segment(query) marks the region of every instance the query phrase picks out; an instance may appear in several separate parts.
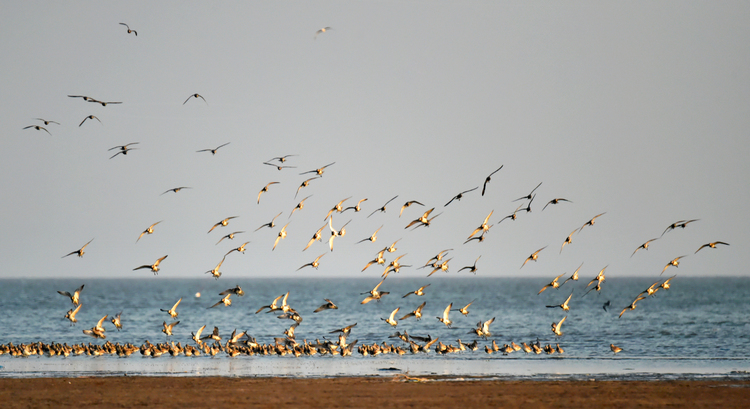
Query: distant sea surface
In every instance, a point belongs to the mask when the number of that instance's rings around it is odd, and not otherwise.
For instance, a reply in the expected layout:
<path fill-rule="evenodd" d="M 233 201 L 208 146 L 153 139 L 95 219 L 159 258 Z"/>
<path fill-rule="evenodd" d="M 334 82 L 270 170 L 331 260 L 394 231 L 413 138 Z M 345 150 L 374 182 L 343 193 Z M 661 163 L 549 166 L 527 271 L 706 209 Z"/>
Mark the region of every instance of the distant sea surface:
<path fill-rule="evenodd" d="M 360 356 L 267 357 L 225 356 L 143 358 L 137 353 L 127 358 L 74 356 L 18 358 L 0 355 L 0 377 L 57 376 L 88 374 L 266 376 L 293 376 L 386 375 L 391 371 L 452 376 L 531 378 L 586 377 L 628 378 L 711 377 L 748 377 L 750 366 L 750 279 L 737 277 L 695 278 L 675 276 L 669 290 L 661 290 L 618 318 L 620 311 L 657 279 L 637 278 L 607 278 L 600 291 L 584 295 L 589 278 L 537 293 L 550 280 L 527 278 L 440 277 L 438 272 L 430 281 L 391 274 L 378 290 L 390 292 L 381 301 L 359 304 L 380 279 L 287 278 L 281 279 L 150 279 L 127 280 L 101 279 L 0 279 L 0 343 L 124 343 L 163 342 L 162 323 L 175 321 L 160 309 L 168 310 L 182 297 L 172 341 L 192 345 L 191 334 L 206 324 L 205 335 L 217 326 L 225 339 L 235 330 L 246 331 L 260 343 L 273 343 L 294 321 L 276 318 L 278 314 L 255 311 L 289 291 L 288 302 L 304 319 L 296 330 L 297 342 L 338 338 L 328 332 L 357 323 L 347 341 L 358 340 L 359 344 L 387 343 L 408 346 L 390 335 L 405 330 L 411 335 L 439 338 L 443 343 L 457 345 L 456 339 L 469 343 L 478 338 L 469 332 L 480 322 L 495 317 L 489 340 L 479 339 L 480 350 L 444 355 L 435 354 Z M 486 354 L 483 348 L 494 340 L 499 344 L 540 342 L 564 347 L 564 354 Z M 74 305 L 57 290 L 72 292 L 84 283 L 77 325 L 73 326 L 63 316 Z M 413 310 L 426 301 L 421 322 L 409 317 L 394 328 L 382 321 L 398 306 L 397 319 Z M 436 320 L 450 302 L 455 310 L 473 301 L 468 317 L 452 310 L 452 329 Z M 222 298 L 217 293 L 240 284 L 246 295 L 232 295 L 232 305 L 209 308 Z M 106 340 L 90 338 L 81 331 L 92 327 L 106 314 Z M 549 326 L 566 316 L 560 338 L 554 335 Z M 118 332 L 108 320 L 121 311 L 123 328 Z M 573 292 L 569 312 L 545 306 L 561 304 Z M 340 308 L 312 313 L 329 298 Z M 424 296 L 401 297 L 430 282 Z M 608 345 L 617 345 L 624 350 L 615 356 Z M 607 312 L 602 307 L 608 300 L 611 305 Z"/>

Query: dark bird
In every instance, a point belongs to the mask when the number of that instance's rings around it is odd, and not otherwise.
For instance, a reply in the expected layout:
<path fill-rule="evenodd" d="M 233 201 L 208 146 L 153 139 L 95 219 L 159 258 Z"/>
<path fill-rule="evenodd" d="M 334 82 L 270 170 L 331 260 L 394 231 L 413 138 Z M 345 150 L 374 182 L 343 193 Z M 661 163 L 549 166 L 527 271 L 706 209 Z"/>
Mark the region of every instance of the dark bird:
<path fill-rule="evenodd" d="M 296 210 L 300 210 L 304 208 L 304 203 L 307 199 L 311 197 L 313 195 L 309 195 L 300 201 L 291 212 L 288 218 L 288 219 L 292 217 L 291 216 Z"/>
<path fill-rule="evenodd" d="M 256 231 L 260 230 L 261 228 L 266 227 L 272 228 L 275 227 L 275 220 L 284 212 L 280 212 L 280 213 L 273 217 L 273 219 L 269 222 L 262 225 L 255 230 Z"/>
<path fill-rule="evenodd" d="M 685 228 L 688 224 L 700 220 L 698 219 L 693 219 L 689 220 L 681 220 L 671 224 L 665 230 L 662 234 L 662 236 L 667 232 L 668 232 L 677 228 L 678 227 Z"/>
<path fill-rule="evenodd" d="M 520 197 L 520 198 L 514 200 L 514 202 L 517 201 L 526 199 L 527 200 L 531 200 L 533 195 L 533 194 L 538 187 L 540 187 L 543 182 L 540 182 L 528 195 Z"/>
<path fill-rule="evenodd" d="M 296 166 L 293 166 L 279 165 L 266 162 L 263 162 L 263 164 L 276 167 L 279 171 L 280 171 L 285 168 L 296 168 Z"/>
<path fill-rule="evenodd" d="M 584 224 L 579 230 L 579 234 L 585 226 L 593 226 L 597 218 L 607 213 L 605 212 L 603 213 L 601 213 L 595 216 Z"/>
<path fill-rule="evenodd" d="M 647 241 L 641 245 L 637 248 L 635 250 L 631 255 L 631 258 L 638 250 L 643 249 L 648 250 L 650 243 L 658 239 L 659 238 L 654 238 Z"/>
<path fill-rule="evenodd" d="M 267 161 L 268 162 L 269 162 L 277 160 L 282 163 L 284 163 L 287 159 L 288 157 L 297 156 L 299 156 L 295 154 L 289 154 L 291 155 L 287 155 L 279 157 L 275 157 Z"/>
<path fill-rule="evenodd" d="M 455 200 L 456 200 L 460 201 L 463 197 L 464 194 L 475 190 L 478 189 L 478 185 L 477 187 L 464 191 L 460 193 L 455 196 L 448 202 L 443 206 L 446 207 Z"/>
<path fill-rule="evenodd" d="M 84 254 L 84 249 L 93 241 L 93 237 L 89 242 L 87 242 L 84 246 L 77 250 L 71 252 L 62 257 L 62 258 L 75 254 L 79 256 L 77 257 L 82 257 Z"/>
<path fill-rule="evenodd" d="M 122 102 L 107 102 L 89 98 L 88 102 L 98 103 L 105 107 L 110 104 L 122 104 Z"/>
<path fill-rule="evenodd" d="M 728 246 L 730 244 L 720 241 L 715 241 L 717 242 L 713 242 L 702 245 L 698 250 L 696 250 L 694 254 L 706 247 L 715 248 L 719 244 Z"/>
<path fill-rule="evenodd" d="M 555 205 L 562 201 L 567 202 L 572 202 L 566 199 L 562 198 L 555 198 L 551 200 L 543 207 L 543 211 L 547 206 L 551 204 Z"/>
<path fill-rule="evenodd" d="M 239 285 L 236 286 L 236 287 L 228 289 L 219 293 L 219 295 L 226 295 L 230 293 L 234 294 L 238 296 L 244 296 L 245 293 Z"/>
<path fill-rule="evenodd" d="M 414 204 L 418 204 L 419 205 L 424 206 L 423 204 L 417 201 L 413 200 L 409 201 L 407 201 L 401 208 L 399 215 L 400 218 L 404 210 Z"/>
<path fill-rule="evenodd" d="M 369 215 L 368 214 L 368 218 L 377 212 L 384 212 L 386 211 L 386 207 L 387 205 L 398 197 L 398 194 L 391 199 L 386 202 L 383 206 L 379 208 L 374 211 Z"/>
<path fill-rule="evenodd" d="M 298 268 L 297 271 L 301 270 L 301 269 L 309 266 L 315 268 L 316 270 L 319 266 L 319 262 L 322 257 L 328 253 L 324 253 L 319 256 L 312 262 L 305 264 Z"/>
<path fill-rule="evenodd" d="M 177 187 L 175 188 L 169 189 L 162 193 L 161 195 L 165 194 L 169 192 L 173 192 L 176 193 L 183 189 L 192 189 L 192 187 L 188 187 L 182 186 L 181 187 Z"/>
<path fill-rule="evenodd" d="M 302 182 L 302 183 L 298 188 L 295 194 L 295 199 L 301 189 L 308 186 L 311 181 L 317 179 L 321 177 L 319 176 L 311 178 L 310 178 Z"/>
<path fill-rule="evenodd" d="M 55 124 L 59 125 L 61 124 L 55 121 L 50 120 L 46 120 L 42 118 L 35 118 L 33 119 L 39 120 L 43 122 L 45 126 L 48 126 L 50 124 Z"/>
<path fill-rule="evenodd" d="M 79 127 L 82 126 L 85 121 L 89 119 L 95 119 L 101 123 L 101 121 L 97 117 L 93 115 L 88 115 L 90 116 L 85 117 L 81 123 L 80 122 Z"/>
<path fill-rule="evenodd" d="M 203 100 L 206 104 L 207 105 L 208 105 L 207 102 L 204 97 L 196 93 L 197 94 L 193 94 L 188 97 L 183 104 L 184 106 L 190 99 L 191 98 L 199 98 Z"/>
<path fill-rule="evenodd" d="M 45 128 L 41 126 L 37 125 L 31 125 L 23 128 L 23 130 L 31 128 L 38 130 L 42 130 L 46 132 L 50 135 L 52 134 Z"/>
<path fill-rule="evenodd" d="M 316 313 L 330 309 L 338 309 L 338 306 L 334 304 L 331 300 L 326 298 L 327 299 L 323 299 L 327 302 L 319 307 L 312 312 Z"/>
<path fill-rule="evenodd" d="M 358 201 L 357 205 L 348 207 L 343 210 L 342 209 L 342 213 L 346 211 L 351 209 L 357 212 L 361 211 L 361 209 L 360 204 L 363 202 L 368 200 L 369 199 L 365 198 Z"/>
<path fill-rule="evenodd" d="M 204 149 L 196 151 L 197 152 L 210 152 L 213 154 L 211 155 L 215 155 L 219 148 L 220 149 L 222 147 L 227 145 L 230 144 L 230 141 L 219 146 L 214 149 Z"/>
<path fill-rule="evenodd" d="M 484 196 L 487 184 L 491 181 L 491 176 L 495 174 L 497 172 L 502 169 L 504 165 L 501 165 L 498 169 L 489 174 L 484 181 L 482 190 L 481 195 Z"/>
<path fill-rule="evenodd" d="M 602 305 L 602 307 L 605 311 L 605 312 L 609 311 L 606 309 L 611 306 L 611 302 L 609 299 L 607 302 Z"/>
<path fill-rule="evenodd" d="M 126 26 L 128 35 L 129 34 L 132 33 L 136 36 L 137 36 L 137 32 L 134 30 L 130 29 L 128 25 L 125 23 L 120 23 L 118 24 Z"/>
<path fill-rule="evenodd" d="M 468 269 L 470 273 L 476 274 L 477 269 L 477 265 L 476 265 L 478 261 L 481 257 L 481 254 L 475 261 L 473 264 L 474 265 L 465 266 L 458 270 L 459 273 L 464 270 Z"/>
<path fill-rule="evenodd" d="M 262 193 L 267 192 L 269 187 L 274 184 L 278 184 L 281 182 L 270 182 L 261 189 L 258 194 L 257 200 L 257 204 L 259 204 L 260 196 L 261 198 Z"/>
<path fill-rule="evenodd" d="M 111 159 L 115 157 L 120 154 L 127 155 L 127 153 L 131 150 L 135 150 L 138 148 L 129 148 L 130 145 L 137 144 L 138 142 L 134 143 L 131 143 L 126 145 L 118 146 L 109 149 L 108 151 L 110 151 L 114 149 L 120 149 L 119 151 L 109 158 Z"/>

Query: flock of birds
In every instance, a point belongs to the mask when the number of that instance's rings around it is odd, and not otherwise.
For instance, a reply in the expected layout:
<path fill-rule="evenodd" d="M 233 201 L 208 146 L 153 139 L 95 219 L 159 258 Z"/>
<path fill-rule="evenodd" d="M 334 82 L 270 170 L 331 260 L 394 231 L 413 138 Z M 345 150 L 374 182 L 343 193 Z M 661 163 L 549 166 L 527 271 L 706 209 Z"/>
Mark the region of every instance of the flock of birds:
<path fill-rule="evenodd" d="M 146 356 L 156 357 L 164 354 L 194 356 L 203 354 L 252 355 L 351 355 L 359 341 L 347 339 L 356 330 L 357 322 L 329 331 L 339 337 L 336 341 L 329 339 L 310 341 L 297 339 L 295 332 L 303 321 L 302 313 L 288 304 L 289 291 L 256 311 L 277 314 L 277 318 L 291 320 L 290 326 L 270 343 L 261 343 L 245 331 L 222 335 L 217 327 L 204 336 L 205 324 L 192 333 L 193 346 L 183 340 L 174 341 L 174 330 L 179 323 L 177 310 L 182 297 L 171 308 L 160 310 L 170 316 L 171 323 L 164 320 L 161 331 L 166 337 L 165 342 L 153 344 L 148 341 L 140 345 L 105 342 L 102 346 L 90 343 L 68 344 L 34 342 L 16 346 L 11 343 L 0 346 L 0 353 L 16 356 L 85 354 L 90 355 L 115 354 L 125 357 L 137 351 Z M 380 344 L 361 345 L 355 350 L 363 355 L 418 353 L 433 350 L 440 354 L 479 350 L 482 341 L 486 353 L 499 352 L 506 355 L 514 352 L 560 354 L 564 352 L 559 343 L 543 345 L 537 341 L 498 345 L 491 332 L 494 317 L 478 321 L 469 334 L 475 338 L 471 343 L 457 339 L 455 344 L 443 342 L 436 338 L 411 335 L 404 331 L 389 335 L 388 339 L 399 339 L 403 344 L 397 345 L 384 341 Z M 384 212 L 400 196 L 396 195 L 375 209 L 366 209 L 368 197 L 358 199 L 355 206 L 345 206 L 352 196 L 335 202 L 323 219 L 325 223 L 312 234 L 303 251 L 324 240 L 326 228 L 329 233 L 325 251 L 297 269 L 318 268 L 324 256 L 334 252 L 334 242 L 343 240 L 347 233 L 346 228 L 354 218 L 342 224 L 337 219 L 345 214 L 368 219 Z M 411 198 L 401 204 L 399 218 L 412 206 L 420 206 L 424 209 L 419 216 L 406 223 L 404 229 L 410 232 L 423 227 L 427 228 L 451 205 L 455 206 L 468 195 L 486 196 L 492 177 L 504 167 L 500 166 L 484 178 L 481 184 L 458 193 L 444 204 L 427 205 Z M 374 288 L 361 294 L 365 296 L 360 303 L 382 302 L 389 292 L 381 290 L 390 275 L 413 265 L 400 264 L 406 253 L 390 256 L 397 251 L 398 239 L 374 253 L 373 259 L 363 261 L 362 273 L 375 265 L 382 269 L 380 280 Z M 466 228 L 469 233 L 463 244 L 484 242 L 491 228 L 507 220 L 513 221 L 532 210 L 541 182 L 528 193 L 511 201 L 520 203 L 513 212 L 493 220 L 494 211 L 489 212 L 479 224 Z M 443 249 L 414 269 L 428 269 L 425 279 L 439 272 L 449 272 L 453 249 Z M 635 309 L 638 303 L 669 289 L 674 275 L 664 280 L 660 279 L 633 297 L 633 301 L 622 308 L 619 317 Z M 422 320 L 426 301 L 399 317 L 402 306 L 396 306 L 388 316 L 380 319 L 394 329 L 400 322 L 412 318 Z M 295 202 L 301 191 L 324 177 L 324 173 L 337 163 L 332 162 L 323 166 L 299 173 L 303 177 L 294 194 Z M 270 251 L 275 250 L 287 236 L 287 228 L 296 212 L 303 213 L 306 202 L 312 195 L 307 195 L 292 208 L 283 227 L 277 229 Z M 72 292 L 58 291 L 74 305 L 64 316 L 73 325 L 78 322 L 77 316 L 83 305 L 81 296 L 85 286 L 81 286 Z M 457 309 L 452 302 L 443 308 L 436 320 L 447 327 L 452 327 L 451 311 L 468 316 L 473 301 Z M 631 257 L 674 230 L 686 228 L 699 219 L 678 220 L 669 225 L 660 236 L 646 241 L 634 250 Z M 296 153 L 275 157 L 262 163 L 283 172 L 293 172 Z M 237 285 L 218 294 L 223 297 L 207 308 L 231 307 L 233 298 L 244 296 L 244 290 Z M 586 228 L 592 228 L 600 217 L 605 217 L 606 211 L 594 216 L 573 231 L 560 243 L 559 254 Z M 538 295 L 548 289 L 559 289 L 569 282 L 577 282 L 582 264 L 563 281 L 559 281 L 566 273 L 558 275 L 539 290 Z M 104 340 L 106 336 L 109 315 L 104 315 L 94 326 L 81 332 L 87 336 Z M 244 254 L 250 241 L 229 250 L 208 274 L 217 280 L 222 277 L 221 266 L 233 253 Z M 606 265 L 586 284 L 584 297 L 593 291 L 601 292 L 605 281 Z M 167 258 L 167 254 L 150 263 L 137 266 L 132 270 L 149 270 L 156 276 Z M 110 148 L 114 153 L 110 160 L 137 149 L 138 141 Z M 568 319 L 566 315 L 551 324 L 551 331 L 558 341 L 564 336 L 562 325 Z M 211 226 L 207 233 L 226 228 L 240 215 L 224 217 Z M 83 95 L 67 96 L 103 106 L 123 104 L 119 101 L 104 101 Z M 400 297 L 405 302 L 409 296 L 428 297 L 430 282 Z M 543 246 L 523 260 L 520 268 L 543 257 L 549 246 Z M 51 133 L 46 127 L 61 123 L 36 117 L 45 126 L 34 124 L 23 128 Z M 326 303 L 314 310 L 313 315 L 339 309 L 332 299 L 326 298 Z M 281 182 L 271 181 L 258 192 L 256 203 L 260 204 L 263 195 L 268 194 Z M 563 302 L 545 308 L 559 308 L 565 313 L 570 312 L 574 291 Z M 145 236 L 154 234 L 161 221 L 157 221 L 138 234 L 136 244 Z M 460 267 L 457 272 L 477 273 L 481 254 L 472 264 Z M 547 199 L 542 209 L 573 201 L 561 197 Z M 93 238 L 81 247 L 62 256 L 83 257 Z M 377 242 L 382 225 L 373 232 L 355 243 Z M 246 233 L 240 230 L 226 233 L 218 239 L 216 245 Z M 254 230 L 277 228 L 276 220 L 284 213 L 280 212 L 269 221 Z M 669 261 L 662 269 L 660 275 L 671 267 L 677 268 L 686 254 Z M 198 153 L 209 152 L 214 156 L 231 143 L 227 142 L 214 148 L 200 149 Z M 694 253 L 721 245 L 728 246 L 727 242 L 715 241 L 700 246 Z M 123 329 L 120 312 L 109 320 L 117 331 Z M 200 99 L 208 106 L 208 102 L 201 94 L 195 93 L 187 97 L 181 105 Z M 178 194 L 190 186 L 180 186 L 165 190 L 159 195 Z M 77 126 L 82 127 L 89 119 L 103 122 L 94 115 L 87 115 Z M 315 37 L 332 30 L 325 26 L 315 33 Z M 622 349 L 610 343 L 611 352 L 618 354 Z M 126 27 L 128 34 L 139 35 L 125 23 L 119 23 Z M 608 302 L 601 306 L 605 312 L 612 305 Z M 436 208 L 445 210 L 435 214 Z"/>

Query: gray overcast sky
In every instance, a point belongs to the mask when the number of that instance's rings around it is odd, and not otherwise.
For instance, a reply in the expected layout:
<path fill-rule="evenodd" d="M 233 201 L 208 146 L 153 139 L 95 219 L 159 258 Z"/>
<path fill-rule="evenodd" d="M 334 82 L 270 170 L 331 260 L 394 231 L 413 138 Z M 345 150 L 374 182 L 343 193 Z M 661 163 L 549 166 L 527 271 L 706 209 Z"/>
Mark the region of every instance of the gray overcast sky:
<path fill-rule="evenodd" d="M 750 87 L 750 2 L 219 2 L 5 2 L 0 17 L 0 71 L 2 75 L 0 177 L 2 277 L 153 277 L 149 271 L 131 271 L 168 253 L 158 278 L 205 277 L 230 249 L 250 240 L 246 254 L 232 253 L 225 259 L 222 280 L 255 276 L 308 276 L 379 277 L 383 266 L 359 272 L 379 250 L 397 239 L 401 264 L 421 266 L 438 251 L 451 247 L 450 275 L 479 257 L 479 276 L 552 276 L 573 271 L 583 261 L 582 277 L 592 277 L 606 264 L 611 276 L 657 276 L 669 260 L 686 254 L 679 268 L 666 271 L 691 276 L 745 274 L 744 257 L 748 250 Z M 301 252 L 332 206 L 348 196 L 347 207 L 366 197 L 361 213 L 334 214 L 334 227 L 352 221 L 316 271 L 295 269 L 328 251 L 323 242 Z M 532 211 L 492 227 L 483 243 L 462 243 L 492 209 L 491 224 L 508 215 L 540 181 Z M 680 219 L 701 220 L 672 232 L 631 258 L 632 251 Z M 428 229 L 404 230 L 404 226 L 432 206 L 439 215 Z M 332 162 L 323 177 L 294 195 L 307 171 Z M 595 225 L 584 228 L 560 254 L 566 235 L 603 211 Z M 290 169 L 276 170 L 262 162 L 288 153 Z M 133 142 L 138 149 L 110 160 L 109 148 Z M 103 106 L 66 96 L 81 95 L 124 104 Z M 718 239 L 732 246 L 693 253 L 699 246 Z M 44 126 L 52 134 L 23 127 L 40 124 L 37 116 L 62 123 Z M 276 233 L 289 221 L 288 236 L 271 252 Z M 94 238 L 83 257 L 61 257 Z M 537 261 L 519 269 L 526 256 L 545 245 Z M 424 277 L 430 270 L 406 268 L 400 276 Z M 211 225 L 228 216 L 240 216 L 207 235 Z M 154 234 L 135 241 L 145 228 L 162 219 Z M 455 194 L 477 186 L 481 188 L 444 207 Z M 484 194 L 479 194 L 485 177 L 501 165 Z M 280 212 L 275 228 L 254 230 Z M 397 194 L 385 213 L 366 216 Z M 409 199 L 426 205 L 407 208 L 399 219 L 400 206 Z M 377 242 L 354 244 L 380 228 Z M 288 218 L 297 202 L 310 194 L 304 208 Z M 541 209 L 556 196 L 573 201 Z M 247 232 L 215 245 L 222 236 L 236 230 Z M 260 189 L 273 180 L 276 184 L 255 203 Z M 215 154 L 195 151 L 230 143 Z M 92 113 L 102 122 L 78 124 Z M 194 189 L 159 195 L 178 185 Z M 194 92 L 204 96 L 208 104 L 195 98 L 183 103 Z M 315 39 L 316 30 L 333 27 Z M 139 35 L 127 34 L 125 22 Z"/>

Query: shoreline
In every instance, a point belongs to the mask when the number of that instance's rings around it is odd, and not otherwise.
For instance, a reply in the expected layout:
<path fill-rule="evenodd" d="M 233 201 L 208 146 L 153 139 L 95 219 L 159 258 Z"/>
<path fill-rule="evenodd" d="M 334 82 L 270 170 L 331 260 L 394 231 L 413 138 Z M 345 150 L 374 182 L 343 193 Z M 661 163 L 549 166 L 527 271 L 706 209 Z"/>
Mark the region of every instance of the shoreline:
<path fill-rule="evenodd" d="M 368 408 L 416 406 L 421 407 L 493 407 L 530 405 L 534 407 L 663 407 L 667 405 L 686 407 L 745 407 L 750 397 L 750 380 L 635 381 L 601 380 L 596 381 L 454 380 L 447 382 L 438 377 L 414 377 L 398 375 L 381 377 L 344 377 L 305 379 L 276 378 L 182 377 L 152 377 L 132 376 L 0 379 L 0 405 L 5 408 L 58 407 L 129 407 L 146 405 L 170 408 L 193 406 L 210 401 L 212 406 L 226 404 L 268 407 L 280 405 L 292 405 L 298 407 L 355 407 Z"/>

